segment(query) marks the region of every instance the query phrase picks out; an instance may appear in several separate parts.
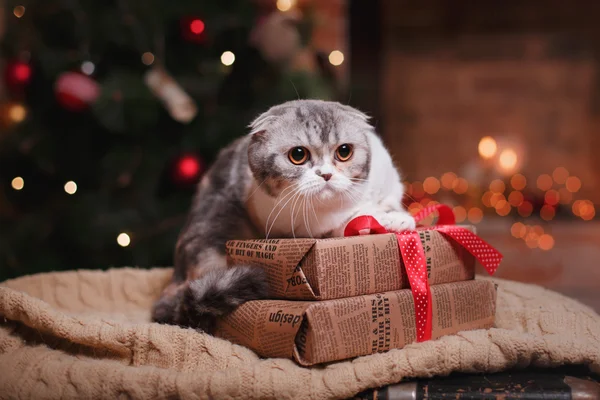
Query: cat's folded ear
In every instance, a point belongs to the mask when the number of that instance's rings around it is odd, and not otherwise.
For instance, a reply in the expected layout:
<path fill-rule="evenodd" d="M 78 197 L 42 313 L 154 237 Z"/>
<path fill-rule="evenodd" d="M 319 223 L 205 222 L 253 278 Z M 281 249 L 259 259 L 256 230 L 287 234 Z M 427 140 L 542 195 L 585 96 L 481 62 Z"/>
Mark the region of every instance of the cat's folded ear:
<path fill-rule="evenodd" d="M 270 115 L 266 113 L 264 113 L 259 116 L 253 121 L 249 124 L 250 131 L 249 133 L 250 135 L 254 135 L 261 131 L 265 132 L 266 126 L 276 118 L 276 116 Z"/>

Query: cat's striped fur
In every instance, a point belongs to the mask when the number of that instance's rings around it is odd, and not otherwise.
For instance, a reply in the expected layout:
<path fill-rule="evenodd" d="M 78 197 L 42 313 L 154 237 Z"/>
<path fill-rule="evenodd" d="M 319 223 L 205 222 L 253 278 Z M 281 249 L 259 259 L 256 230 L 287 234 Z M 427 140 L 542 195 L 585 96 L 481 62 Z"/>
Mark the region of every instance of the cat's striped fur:
<path fill-rule="evenodd" d="M 338 103 L 313 100 L 297 100 L 273 107 L 253 121 L 250 133 L 234 142 L 222 151 L 199 185 L 187 221 L 176 244 L 174 273 L 172 281 L 153 308 L 154 321 L 191 327 L 211 333 L 218 317 L 225 315 L 245 301 L 264 298 L 268 287 L 259 268 L 243 265 L 226 268 L 225 242 L 232 239 L 275 237 L 317 237 L 340 236 L 347 221 L 360 214 L 374 215 L 388 229 L 414 228 L 414 219 L 402 208 L 401 199 L 404 192 L 399 175 L 388 153 L 364 114 L 353 108 Z M 289 156 L 289 150 L 303 146 L 311 156 L 301 165 L 294 165 Z M 344 162 L 336 155 L 336 151 L 342 143 L 352 147 L 351 157 Z"/>

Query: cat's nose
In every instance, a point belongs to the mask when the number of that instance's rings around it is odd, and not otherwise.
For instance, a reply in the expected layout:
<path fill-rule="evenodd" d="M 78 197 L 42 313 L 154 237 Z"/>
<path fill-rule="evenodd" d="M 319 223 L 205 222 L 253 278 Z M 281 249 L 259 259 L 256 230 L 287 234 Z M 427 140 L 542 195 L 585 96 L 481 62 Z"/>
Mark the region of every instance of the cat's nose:
<path fill-rule="evenodd" d="M 331 179 L 332 175 L 331 173 L 324 173 L 326 174 L 321 174 L 321 176 L 325 181 L 329 181 Z"/>

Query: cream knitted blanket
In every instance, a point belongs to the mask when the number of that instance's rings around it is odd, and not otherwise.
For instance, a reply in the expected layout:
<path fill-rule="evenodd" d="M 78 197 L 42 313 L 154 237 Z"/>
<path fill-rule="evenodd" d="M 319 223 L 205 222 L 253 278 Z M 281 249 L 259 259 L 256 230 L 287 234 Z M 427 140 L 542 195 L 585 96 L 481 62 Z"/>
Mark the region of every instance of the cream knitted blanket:
<path fill-rule="evenodd" d="M 546 367 L 569 363 L 585 364 L 600 373 L 600 317 L 589 308 L 571 299 L 536 286 L 495 279 L 498 284 L 497 328 L 466 332 L 384 353 L 319 367 L 303 368 L 286 359 L 261 359 L 248 349 L 192 330 L 149 323 L 149 308 L 170 277 L 171 269 L 146 270 L 124 268 L 105 271 L 83 271 L 41 274 L 0 283 L 0 398 L 122 398 L 255 398 L 265 399 L 300 398 L 304 399 L 347 398 L 365 389 L 393 383 L 409 378 L 448 374 L 453 371 L 495 371 L 532 365 Z"/>

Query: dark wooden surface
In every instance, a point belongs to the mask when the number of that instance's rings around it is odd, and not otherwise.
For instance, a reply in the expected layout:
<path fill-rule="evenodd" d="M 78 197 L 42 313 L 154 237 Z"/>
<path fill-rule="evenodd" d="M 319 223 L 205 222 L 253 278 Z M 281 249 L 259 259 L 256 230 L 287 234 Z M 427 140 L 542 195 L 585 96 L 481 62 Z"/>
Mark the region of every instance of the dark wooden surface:
<path fill-rule="evenodd" d="M 509 400 L 515 399 L 526 400 L 532 399 L 565 400 L 595 400 L 600 399 L 600 377 L 592 373 L 586 368 L 582 366 L 565 366 L 554 369 L 533 369 L 515 370 L 492 374 L 456 374 L 446 377 L 408 381 L 386 387 L 365 391 L 357 395 L 353 399 L 368 400 L 395 400 L 426 399 L 431 400 L 454 399 L 460 400 L 464 399 Z"/>

